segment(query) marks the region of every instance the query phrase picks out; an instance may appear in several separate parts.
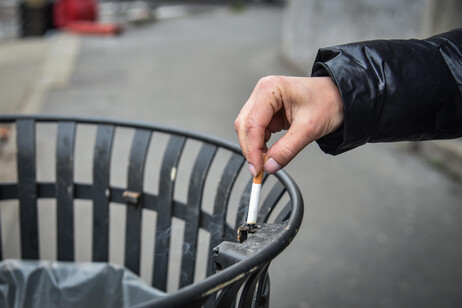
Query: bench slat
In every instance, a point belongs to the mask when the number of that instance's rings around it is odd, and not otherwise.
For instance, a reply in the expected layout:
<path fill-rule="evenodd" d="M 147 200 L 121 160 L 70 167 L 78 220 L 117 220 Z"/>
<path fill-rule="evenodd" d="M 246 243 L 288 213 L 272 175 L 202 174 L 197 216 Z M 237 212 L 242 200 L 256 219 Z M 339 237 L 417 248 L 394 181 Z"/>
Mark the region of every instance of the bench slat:
<path fill-rule="evenodd" d="M 151 137 L 151 130 L 137 129 L 132 141 L 129 160 L 127 179 L 127 192 L 132 193 L 139 194 L 139 200 L 135 201 L 127 201 L 126 217 L 125 256 L 125 266 L 136 274 L 139 274 L 140 266 L 141 244 L 141 229 L 143 202 L 144 199 L 142 195 L 143 191 L 144 171 L 145 162 Z"/>
<path fill-rule="evenodd" d="M 160 175 L 159 184 L 158 205 L 156 225 L 156 232 L 153 271 L 152 286 L 161 290 L 166 291 L 170 247 L 171 229 L 171 222 L 174 209 L 174 190 L 178 165 L 187 138 L 179 136 L 171 136 L 163 157 Z"/>
<path fill-rule="evenodd" d="M 99 125 L 98 127 L 94 150 L 93 163 L 93 184 L 92 188 L 93 202 L 93 240 L 92 257 L 94 262 L 101 262 L 108 261 L 109 257 L 108 253 L 109 247 L 109 209 L 110 197 L 109 193 L 110 181 L 110 164 L 115 128 L 113 125 Z"/>
<path fill-rule="evenodd" d="M 16 126 L 17 132 L 17 155 L 18 189 L 18 196 L 20 208 L 21 244 L 21 253 L 23 259 L 38 259 L 39 255 L 39 250 L 37 206 L 36 163 L 36 144 L 35 121 L 30 119 L 17 120 Z"/>
<path fill-rule="evenodd" d="M 187 208 L 188 213 L 185 222 L 183 242 L 183 251 L 181 267 L 181 271 L 179 287 L 181 288 L 190 284 L 194 281 L 195 267 L 196 269 L 195 262 L 197 253 L 198 235 L 200 219 L 201 208 L 203 193 L 209 168 L 217 151 L 217 147 L 209 144 L 203 144 L 195 162 L 188 187 Z"/>
<path fill-rule="evenodd" d="M 229 200 L 234 184 L 245 161 L 241 154 L 233 154 L 230 158 L 221 176 L 214 203 L 214 209 L 210 224 L 208 228 L 211 232 L 209 248 L 210 253 L 208 258 L 207 277 L 213 273 L 212 267 L 211 256 L 213 255 L 212 250 L 215 247 L 224 239 L 225 233 L 227 211 L 229 206 Z"/>
<path fill-rule="evenodd" d="M 273 211 L 276 205 L 286 191 L 284 187 L 280 182 L 276 182 L 263 202 L 260 207 L 257 218 L 257 221 L 261 222 L 265 222 L 268 221 L 269 217 Z"/>
<path fill-rule="evenodd" d="M 56 151 L 56 189 L 57 211 L 57 224 L 58 260 L 63 261 L 74 261 L 74 217 L 73 200 L 74 188 L 73 184 L 74 166 L 74 153 L 76 126 L 76 122 L 67 121 L 63 121 L 58 124 L 57 144 Z"/>

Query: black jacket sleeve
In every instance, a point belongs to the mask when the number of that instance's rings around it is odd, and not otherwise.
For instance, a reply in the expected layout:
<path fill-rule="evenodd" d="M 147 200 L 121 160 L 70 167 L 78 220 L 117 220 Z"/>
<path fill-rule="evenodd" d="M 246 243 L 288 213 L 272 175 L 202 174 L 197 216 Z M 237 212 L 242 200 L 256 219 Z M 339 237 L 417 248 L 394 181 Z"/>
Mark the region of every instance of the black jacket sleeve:
<path fill-rule="evenodd" d="M 355 43 L 346 45 L 320 49 L 317 55 L 311 76 L 330 76 L 340 90 L 344 107 L 344 123 L 339 129 L 317 141 L 322 150 L 330 154 L 338 154 L 349 150 L 368 142 L 378 142 L 412 140 L 445 139 L 462 136 L 462 28 L 423 40 L 381 40 Z"/>

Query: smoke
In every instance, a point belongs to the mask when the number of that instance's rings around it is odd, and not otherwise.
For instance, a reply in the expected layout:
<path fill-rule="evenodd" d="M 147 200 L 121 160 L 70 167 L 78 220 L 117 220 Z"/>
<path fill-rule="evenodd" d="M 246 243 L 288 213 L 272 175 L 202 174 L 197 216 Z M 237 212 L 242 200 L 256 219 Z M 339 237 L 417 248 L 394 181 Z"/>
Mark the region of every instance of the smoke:
<path fill-rule="evenodd" d="M 194 253 L 190 250 L 191 244 L 187 243 L 188 242 L 183 242 L 183 252 L 182 254 L 184 258 L 186 255 L 190 255 L 194 260 L 195 258 L 195 253 Z"/>

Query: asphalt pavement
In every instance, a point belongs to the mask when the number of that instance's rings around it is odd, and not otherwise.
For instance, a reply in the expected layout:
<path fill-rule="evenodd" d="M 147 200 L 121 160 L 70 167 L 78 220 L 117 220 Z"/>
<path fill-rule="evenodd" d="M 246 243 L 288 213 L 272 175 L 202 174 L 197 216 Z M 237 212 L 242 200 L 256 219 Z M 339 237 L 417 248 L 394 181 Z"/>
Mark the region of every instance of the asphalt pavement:
<path fill-rule="evenodd" d="M 324 154 L 312 143 L 286 169 L 300 186 L 305 202 L 305 215 L 302 227 L 294 242 L 271 264 L 271 307 L 462 307 L 462 191 L 461 186 L 403 149 L 402 144 L 381 144 L 367 145 L 336 157 Z M 282 7 L 256 6 L 237 13 L 222 7 L 130 28 L 121 36 L 72 38 L 63 45 L 69 69 L 61 74 L 68 76 L 59 86 L 49 87 L 35 108 L 42 113 L 106 116 L 159 123 L 214 135 L 237 142 L 233 125 L 234 120 L 259 78 L 271 74 L 298 75 L 282 58 L 280 41 L 282 18 Z"/>

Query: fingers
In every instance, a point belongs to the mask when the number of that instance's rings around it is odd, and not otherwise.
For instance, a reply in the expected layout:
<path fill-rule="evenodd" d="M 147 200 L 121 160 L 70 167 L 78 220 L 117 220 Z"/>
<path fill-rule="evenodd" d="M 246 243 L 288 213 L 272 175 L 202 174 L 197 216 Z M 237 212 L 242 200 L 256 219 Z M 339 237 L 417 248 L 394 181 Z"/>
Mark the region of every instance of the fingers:
<path fill-rule="evenodd" d="M 264 125 L 257 125 L 254 116 L 252 116 L 252 108 L 254 103 L 251 98 L 250 98 L 244 106 L 235 122 L 235 128 L 238 135 L 239 141 L 243 154 L 246 158 L 249 165 L 250 172 L 254 177 L 261 170 L 262 164 L 262 153 L 267 150 L 266 145 L 267 138 L 269 138 L 270 132 L 268 132 Z"/>
<path fill-rule="evenodd" d="M 251 95 L 249 99 L 245 104 L 235 122 L 235 126 L 243 153 L 249 164 L 249 168 L 252 174 L 257 173 L 263 168 L 263 162 L 262 153 L 267 151 L 266 144 L 277 125 L 273 123 L 273 119 L 282 107 L 282 101 L 280 91 L 278 86 L 279 82 L 279 77 L 266 77 L 260 80 Z"/>
<path fill-rule="evenodd" d="M 269 149 L 266 155 L 267 160 L 264 166 L 264 171 L 269 174 L 272 174 L 284 167 L 305 147 L 314 140 L 315 134 L 313 130 L 311 130 L 310 126 L 305 123 L 294 121 L 287 132 Z"/>
<path fill-rule="evenodd" d="M 248 162 L 251 173 L 255 176 L 262 168 L 268 173 L 274 173 L 285 166 L 307 145 L 313 141 L 335 130 L 343 121 L 343 106 L 339 91 L 336 86 L 329 77 L 293 77 L 271 76 L 260 80 L 235 121 L 235 125 L 242 151 Z M 283 129 L 289 129 L 268 151 L 265 143 L 270 139 L 271 133 L 277 132 Z M 262 152 L 267 152 L 267 160 L 263 166 Z"/>

